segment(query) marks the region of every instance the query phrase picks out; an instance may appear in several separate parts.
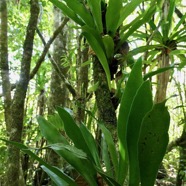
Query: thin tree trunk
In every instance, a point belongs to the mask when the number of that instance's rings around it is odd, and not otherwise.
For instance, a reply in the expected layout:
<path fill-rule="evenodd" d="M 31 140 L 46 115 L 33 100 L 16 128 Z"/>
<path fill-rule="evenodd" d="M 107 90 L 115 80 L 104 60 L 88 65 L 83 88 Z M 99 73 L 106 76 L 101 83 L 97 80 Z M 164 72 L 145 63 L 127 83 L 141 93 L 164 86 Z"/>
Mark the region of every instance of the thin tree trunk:
<path fill-rule="evenodd" d="M 87 98 L 88 80 L 88 73 L 89 65 L 82 66 L 83 63 L 87 61 L 88 61 L 88 51 L 89 47 L 87 43 L 85 41 L 81 41 L 85 39 L 84 38 L 80 36 L 78 36 L 79 38 L 78 43 L 77 62 L 77 83 L 77 94 L 76 105 L 76 109 L 75 118 L 77 123 L 85 122 L 85 113 Z"/>
<path fill-rule="evenodd" d="M 59 76 L 58 72 L 56 72 L 56 70 L 52 65 L 52 71 L 50 89 L 51 89 L 50 98 L 50 111 L 52 114 L 55 110 L 56 106 L 66 106 L 67 98 L 68 100 L 67 88 L 65 87 L 65 83 L 63 82 Z M 66 50 L 67 44 L 67 32 L 66 27 L 64 27 L 54 42 L 53 55 L 54 60 L 56 63 L 56 64 L 60 70 L 60 74 L 61 72 L 66 79 L 68 68 L 69 67 L 64 67 L 65 58 L 67 54 Z M 54 10 L 54 27 L 55 29 L 59 27 L 60 24 L 64 17 L 59 9 L 55 7 Z"/>
<path fill-rule="evenodd" d="M 55 62 L 56 65 L 60 71 L 61 72 L 57 72 L 53 65 L 52 66 L 52 70 L 50 88 L 50 95 L 49 110 L 49 114 L 54 114 L 57 106 L 63 106 L 63 107 L 67 106 L 68 101 L 68 90 L 64 81 L 62 81 L 61 76 L 60 78 L 59 73 L 62 73 L 63 76 L 66 80 L 67 76 L 68 67 L 64 67 L 65 58 L 67 54 L 67 35 L 68 37 L 67 30 L 67 26 L 65 26 L 61 31 L 58 36 L 54 42 L 53 53 L 53 58 Z M 50 150 L 46 153 L 48 153 L 48 160 L 51 165 L 61 168 L 63 165 L 63 163 L 59 155 L 54 152 L 53 150 Z M 54 7 L 54 29 L 58 28 L 64 18 L 61 11 L 58 8 Z"/>
<path fill-rule="evenodd" d="M 11 105 L 11 88 L 9 76 L 9 72 L 8 53 L 8 33 L 7 35 L 8 28 L 7 11 L 7 7 L 6 0 L 1 0 L 0 3 L 0 14 L 1 22 L 0 20 L 1 25 L 0 30 L 0 66 L 2 82 L 2 87 L 4 102 L 5 119 L 7 130 L 8 131 L 10 131 L 11 115 L 10 109 Z"/>
<path fill-rule="evenodd" d="M 169 81 L 170 71 L 167 71 L 157 75 L 157 85 L 155 97 L 155 103 L 157 103 L 161 102 L 166 99 L 166 95 L 168 83 Z M 162 53 L 162 57 L 161 55 L 159 63 L 159 68 L 168 67 L 169 65 L 169 55 L 165 53 Z"/>
<path fill-rule="evenodd" d="M 29 21 L 29 23 L 27 29 L 26 36 L 23 48 L 23 55 L 21 63 L 21 68 L 20 79 L 18 83 L 17 84 L 11 108 L 11 122 L 8 133 L 9 135 L 9 140 L 19 142 L 21 142 L 22 136 L 23 121 L 24 113 L 24 104 L 30 76 L 30 67 L 33 48 L 33 43 L 38 17 L 39 11 L 38 0 L 31 0 L 31 10 L 30 8 L 31 15 Z M 11 186 L 23 186 L 23 185 L 22 181 L 20 184 L 20 180 L 22 180 L 20 173 L 20 151 L 15 146 L 9 145 L 8 146 L 8 159 L 7 176 L 6 185 Z"/>

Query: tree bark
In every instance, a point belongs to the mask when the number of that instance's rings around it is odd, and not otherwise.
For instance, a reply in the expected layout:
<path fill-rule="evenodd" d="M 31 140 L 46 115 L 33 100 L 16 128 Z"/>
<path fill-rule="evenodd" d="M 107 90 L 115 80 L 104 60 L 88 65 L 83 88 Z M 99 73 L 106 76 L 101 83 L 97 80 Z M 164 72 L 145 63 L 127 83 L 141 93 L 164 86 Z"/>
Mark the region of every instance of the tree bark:
<path fill-rule="evenodd" d="M 12 102 L 11 109 L 11 122 L 8 133 L 9 135 L 9 140 L 19 142 L 21 142 L 22 137 L 22 133 L 24 114 L 24 104 L 27 90 L 30 77 L 30 67 L 33 48 L 33 44 L 35 32 L 37 25 L 38 16 L 39 12 L 38 0 L 31 0 L 31 4 L 30 13 L 31 13 L 28 25 L 27 27 L 26 36 L 24 43 L 23 50 L 23 54 L 21 62 L 21 66 L 20 79 L 16 86 L 16 88 Z M 11 186 L 23 186 L 23 183 L 20 183 L 20 180 L 22 180 L 20 173 L 20 151 L 15 146 L 9 145 L 8 146 L 8 159 L 7 176 L 6 185 Z"/>
<path fill-rule="evenodd" d="M 76 105 L 76 109 L 75 118 L 77 123 L 85 122 L 85 113 L 87 98 L 88 80 L 88 73 L 89 65 L 82 66 L 83 63 L 87 61 L 88 61 L 88 51 L 89 47 L 87 43 L 85 41 L 81 41 L 85 39 L 80 35 L 78 40 L 77 59 L 77 72 L 76 70 L 77 76 L 77 92 Z"/>
<path fill-rule="evenodd" d="M 99 83 L 98 87 L 95 92 L 97 108 L 98 108 L 98 117 L 101 122 L 105 123 L 105 124 L 107 127 L 112 126 L 116 126 L 117 118 L 116 120 L 116 115 L 114 107 L 112 103 L 111 96 L 107 81 L 105 72 L 102 67 L 97 57 L 94 57 L 93 65 L 93 69 L 94 83 Z"/>
<path fill-rule="evenodd" d="M 66 106 L 66 103 L 68 98 L 68 94 L 66 86 L 59 76 L 59 75 L 55 68 L 52 65 L 52 71 L 50 87 L 50 109 L 52 114 L 55 110 L 56 106 Z M 57 66 L 60 70 L 60 74 L 61 72 L 66 79 L 68 68 L 69 67 L 64 67 L 65 57 L 67 54 L 67 30 L 65 26 L 60 32 L 55 41 L 54 42 L 53 54 L 53 58 Z M 61 22 L 64 18 L 64 16 L 62 16 L 62 13 L 58 8 L 54 7 L 54 28 L 58 28 Z"/>
<path fill-rule="evenodd" d="M 1 19 L 0 36 L 0 66 L 2 82 L 2 87 L 4 102 L 4 113 L 7 130 L 8 131 L 10 131 L 11 113 L 10 111 L 11 103 L 11 86 L 9 76 L 9 72 L 8 53 L 8 33 L 7 35 L 8 28 L 7 11 L 7 7 L 6 0 L 2 0 L 1 2 L 0 0 L 0 15 Z"/>
<path fill-rule="evenodd" d="M 169 81 L 170 72 L 169 70 L 167 71 L 157 75 L 157 85 L 155 97 L 155 103 L 157 103 L 161 102 L 166 99 L 166 95 L 168 83 Z M 169 55 L 165 53 L 162 53 L 160 59 L 159 64 L 159 68 L 168 67 L 169 65 Z"/>

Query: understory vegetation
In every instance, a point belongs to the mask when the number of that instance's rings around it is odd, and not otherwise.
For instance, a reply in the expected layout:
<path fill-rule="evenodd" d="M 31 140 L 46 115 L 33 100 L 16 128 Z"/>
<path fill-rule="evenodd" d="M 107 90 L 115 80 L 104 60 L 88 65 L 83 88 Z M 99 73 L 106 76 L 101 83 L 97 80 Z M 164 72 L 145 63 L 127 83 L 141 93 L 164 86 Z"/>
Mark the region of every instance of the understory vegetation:
<path fill-rule="evenodd" d="M 40 186 L 44 185 L 65 186 L 140 186 L 169 185 L 184 186 L 186 182 L 186 112 L 185 108 L 186 94 L 186 75 L 185 71 L 186 59 L 186 25 L 185 2 L 178 0 L 145 1 L 140 0 L 23 0 L 0 0 L 0 7 L 0 165 L 0 186 Z"/>

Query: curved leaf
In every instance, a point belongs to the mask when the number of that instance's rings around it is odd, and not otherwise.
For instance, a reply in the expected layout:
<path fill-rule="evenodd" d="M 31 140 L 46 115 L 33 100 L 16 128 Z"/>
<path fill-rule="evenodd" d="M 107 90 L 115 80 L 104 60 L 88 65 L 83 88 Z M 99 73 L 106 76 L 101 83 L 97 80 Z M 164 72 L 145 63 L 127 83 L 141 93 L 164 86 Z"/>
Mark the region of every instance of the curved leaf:
<path fill-rule="evenodd" d="M 46 120 L 41 116 L 39 116 L 38 115 L 37 120 L 39 124 L 40 129 L 42 134 L 48 141 L 48 142 L 52 144 L 53 143 L 61 143 L 68 144 L 67 140 L 63 137 L 57 128 L 51 123 Z"/>
<path fill-rule="evenodd" d="M 93 159 L 92 155 L 83 136 L 79 127 L 75 122 L 71 116 L 65 109 L 58 107 L 57 110 L 59 114 L 59 115 L 63 121 L 64 125 L 65 131 L 68 136 L 73 142 L 75 146 L 79 149 L 83 150 L 91 159 Z"/>
<path fill-rule="evenodd" d="M 128 152 L 127 148 L 126 139 L 127 123 L 130 111 L 130 110 L 134 97 L 135 96 L 137 91 L 141 85 L 143 81 L 142 76 L 142 61 L 140 58 L 134 65 L 131 72 L 122 96 L 119 112 L 117 127 L 118 138 L 119 144 L 119 160 L 118 177 L 117 179 L 120 184 L 124 184 L 123 183 L 128 171 Z"/>
<path fill-rule="evenodd" d="M 150 73 L 145 74 L 143 79 L 146 80 L 149 78 L 151 78 L 151 77 L 160 73 L 162 73 L 168 70 L 175 68 L 175 66 L 174 65 L 170 66 L 157 69 L 159 70 L 148 72 Z"/>
<path fill-rule="evenodd" d="M 105 54 L 103 43 L 101 39 L 98 35 L 95 34 L 95 30 L 89 28 L 85 26 L 83 27 L 82 28 L 84 37 L 85 36 L 89 43 L 91 47 L 95 53 L 101 64 L 106 74 L 108 84 L 109 88 L 111 87 L 110 80 L 111 82 L 110 71 L 107 59 Z"/>
<path fill-rule="evenodd" d="M 62 0 L 65 1 L 68 7 L 74 11 L 74 13 L 76 13 L 78 17 L 82 18 L 81 19 L 84 23 L 92 28 L 96 27 L 94 25 L 94 23 L 93 18 L 91 14 L 87 9 L 85 5 L 79 1 L 77 0 Z"/>
<path fill-rule="evenodd" d="M 64 173 L 62 171 L 55 167 L 50 165 L 43 160 L 34 153 L 26 146 L 20 143 L 6 140 L 4 139 L 0 139 L 6 142 L 15 146 L 27 154 L 31 157 L 36 160 L 42 165 L 44 165 L 49 171 L 50 169 L 51 174 L 55 175 L 59 178 L 63 179 L 66 183 L 69 183 L 67 184 L 73 186 L 77 186 L 77 185 L 72 178 L 71 178 Z M 52 179 L 54 178 L 52 177 L 51 177 Z M 61 186 L 60 184 L 59 186 Z"/>
<path fill-rule="evenodd" d="M 95 24 L 97 29 L 100 34 L 103 33 L 103 27 L 102 20 L 101 5 L 101 0 L 87 0 L 87 2 L 90 8 Z"/>
<path fill-rule="evenodd" d="M 62 2 L 57 0 L 48 0 L 51 2 L 57 7 L 62 10 L 64 14 L 70 18 L 78 24 L 82 26 L 84 25 L 83 21 L 76 15 L 77 14 Z"/>
<path fill-rule="evenodd" d="M 103 43 L 105 48 L 106 54 L 108 59 L 111 59 L 113 57 L 114 53 L 114 43 L 113 38 L 109 35 L 104 35 L 102 38 Z"/>
<path fill-rule="evenodd" d="M 155 13 L 156 9 L 156 6 L 150 6 L 148 10 L 143 13 L 143 14 L 138 16 L 136 19 L 138 19 L 138 21 L 134 20 L 132 21 L 131 26 L 128 30 L 121 38 L 121 43 L 127 40 L 130 35 L 134 33 L 137 29 L 145 23 L 149 21 L 154 13 Z"/>
<path fill-rule="evenodd" d="M 107 5 L 106 18 L 106 25 L 107 33 L 110 35 L 114 36 L 119 24 L 118 23 L 120 19 L 120 14 L 122 7 L 122 0 L 109 0 Z"/>
<path fill-rule="evenodd" d="M 131 107 L 130 112 L 127 123 L 127 144 L 129 160 L 129 185 L 139 185 L 140 177 L 138 157 L 138 141 L 139 139 L 141 126 L 143 119 L 147 113 L 151 110 L 153 105 L 151 89 L 150 81 L 145 81 L 140 87 L 137 92 L 135 96 Z"/>
<path fill-rule="evenodd" d="M 120 19 L 118 23 L 118 26 L 120 26 L 125 19 L 130 15 L 131 15 L 131 13 L 135 10 L 138 5 L 139 7 L 139 4 L 144 0 L 133 0 L 129 3 L 128 3 L 122 8 L 121 13 Z M 115 15 L 114 13 L 113 15 Z"/>
<path fill-rule="evenodd" d="M 149 186 L 154 185 L 159 167 L 165 154 L 168 143 L 168 132 L 170 121 L 170 116 L 166 106 L 165 108 L 165 101 L 161 103 L 159 103 L 154 105 L 153 110 L 148 113 L 144 119 L 141 129 L 141 132 L 139 140 L 139 160 L 140 170 L 141 182 L 142 186 Z"/>
<path fill-rule="evenodd" d="M 112 166 L 113 164 L 115 174 L 117 175 L 118 169 L 118 157 L 114 141 L 113 140 L 112 136 L 110 132 L 104 125 L 100 124 L 99 125 L 99 126 L 101 130 L 104 135 L 104 139 L 106 143 L 110 156 L 109 156 L 112 162 Z"/>

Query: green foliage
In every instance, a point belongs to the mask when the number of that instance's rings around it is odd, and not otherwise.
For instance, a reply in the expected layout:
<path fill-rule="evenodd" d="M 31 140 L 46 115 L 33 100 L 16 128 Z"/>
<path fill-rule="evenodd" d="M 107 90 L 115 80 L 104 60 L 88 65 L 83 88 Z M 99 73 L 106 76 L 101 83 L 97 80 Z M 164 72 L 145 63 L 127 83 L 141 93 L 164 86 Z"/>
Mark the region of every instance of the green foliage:
<path fill-rule="evenodd" d="M 142 186 L 153 186 L 155 181 L 157 172 L 160 164 L 164 156 L 168 142 L 168 132 L 170 119 L 169 114 L 165 106 L 165 102 L 153 105 L 150 83 L 149 81 L 144 81 L 142 75 L 142 61 L 138 60 L 135 64 L 130 75 L 123 95 L 119 113 L 118 124 L 117 126 L 119 145 L 118 151 L 110 132 L 103 124 L 98 124 L 103 134 L 102 144 L 103 158 L 106 167 L 106 171 L 102 167 L 101 160 L 98 154 L 98 151 L 95 139 L 88 129 L 83 124 L 77 125 L 70 114 L 64 108 L 58 108 L 57 110 L 64 126 L 64 130 L 71 141 L 70 143 L 59 131 L 59 127 L 52 124 L 52 120 L 51 117 L 49 122 L 39 115 L 38 120 L 39 125 L 42 135 L 45 137 L 49 144 L 46 148 L 52 148 L 58 155 L 62 157 L 78 171 L 86 180 L 89 185 L 95 186 L 97 185 L 96 176 L 98 172 L 109 186 L 119 186 L 124 184 L 128 172 L 129 174 L 129 185 L 139 186 L 140 182 Z M 27 147 L 21 144 L 4 140 L 5 141 L 16 146 L 41 163 L 44 171 L 49 175 L 56 185 L 76 185 L 76 183 L 66 175 L 62 171 L 55 167 L 50 166 L 35 154 Z"/>
<path fill-rule="evenodd" d="M 117 51 L 122 44 L 126 41 L 131 34 L 135 32 L 138 28 L 149 20 L 156 10 L 156 5 L 153 1 L 147 10 L 141 14 L 128 25 L 124 27 L 121 32 L 121 40 L 115 47 L 113 43 L 114 38 L 119 36 L 118 29 L 122 27 L 123 23 L 128 16 L 139 6 L 142 1 L 134 0 L 129 3 L 125 4 L 120 0 L 109 0 L 107 3 L 100 0 L 95 1 L 91 0 L 87 0 L 87 4 L 79 0 L 73 0 L 75 1 L 67 0 L 60 1 L 58 0 L 50 0 L 53 4 L 62 10 L 64 14 L 70 18 L 78 24 L 82 30 L 84 35 L 98 58 L 104 70 L 106 75 L 109 88 L 111 88 L 110 80 L 111 80 L 110 72 L 109 67 L 109 60 L 114 57 L 114 51 Z M 108 34 L 110 37 L 109 39 Z"/>
<path fill-rule="evenodd" d="M 170 117 L 168 111 L 166 106 L 165 108 L 165 100 L 164 102 L 154 105 L 151 111 L 145 116 L 143 121 L 142 124 L 140 136 L 139 141 L 139 162 L 141 181 L 142 185 L 146 186 L 150 186 L 154 184 L 154 180 L 156 179 L 156 175 L 157 173 L 164 156 L 169 139 L 168 134 L 169 125 L 170 121 Z"/>

